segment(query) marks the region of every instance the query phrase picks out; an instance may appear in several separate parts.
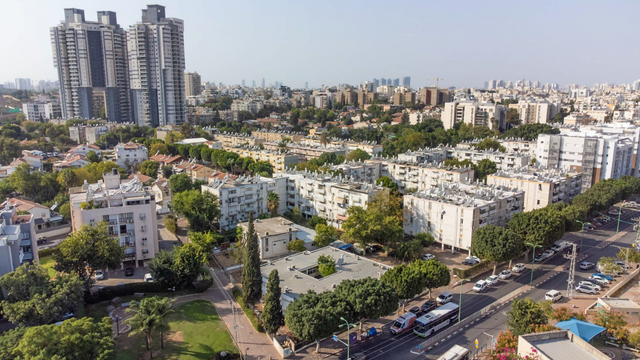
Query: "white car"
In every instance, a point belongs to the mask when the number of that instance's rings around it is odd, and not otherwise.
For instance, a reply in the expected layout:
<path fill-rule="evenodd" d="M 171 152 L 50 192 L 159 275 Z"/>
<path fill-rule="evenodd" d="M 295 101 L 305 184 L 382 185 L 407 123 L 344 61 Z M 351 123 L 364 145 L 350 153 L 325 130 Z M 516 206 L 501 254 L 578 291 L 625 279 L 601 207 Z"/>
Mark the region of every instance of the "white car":
<path fill-rule="evenodd" d="M 487 286 L 487 285 L 485 280 L 480 280 L 474 285 L 473 290 L 476 292 L 481 292 L 485 290 Z"/>
<path fill-rule="evenodd" d="M 597 284 L 602 285 L 606 285 L 610 283 L 610 281 L 609 280 L 596 275 L 592 275 L 591 277 L 587 279 L 587 280 L 596 282 Z"/>
<path fill-rule="evenodd" d="M 601 287 L 597 284 L 593 282 L 584 280 L 586 281 L 583 281 L 579 282 L 578 286 L 584 285 L 592 287 L 597 291 L 600 291 L 601 289 Z"/>
<path fill-rule="evenodd" d="M 422 260 L 423 260 L 427 261 L 432 259 L 436 259 L 436 257 L 432 254 L 426 253 L 428 254 L 423 255 Z"/>
<path fill-rule="evenodd" d="M 622 215 L 625 213 L 622 210 L 616 209 L 611 209 L 613 210 L 609 210 L 607 214 L 615 216 Z"/>
<path fill-rule="evenodd" d="M 508 270 L 504 270 L 499 274 L 499 278 L 503 280 L 505 280 L 511 277 L 512 275 L 512 271 Z"/>
<path fill-rule="evenodd" d="M 491 275 L 493 276 L 489 276 L 485 281 L 487 285 L 492 286 L 496 285 L 497 284 L 499 280 L 499 276 L 495 275 Z"/>
<path fill-rule="evenodd" d="M 95 280 L 103 280 L 105 275 L 104 276 L 104 272 L 101 270 L 99 269 L 95 271 Z"/>
<path fill-rule="evenodd" d="M 520 273 L 525 270 L 526 266 L 524 263 L 519 263 L 512 267 L 512 272 L 519 273 Z"/>
<path fill-rule="evenodd" d="M 576 287 L 576 291 L 583 293 L 592 294 L 596 294 L 596 292 L 595 288 L 588 286 L 584 285 L 580 285 Z"/>
<path fill-rule="evenodd" d="M 153 277 L 151 273 L 146 273 L 144 276 L 144 281 L 147 282 L 153 282 Z"/>
<path fill-rule="evenodd" d="M 555 254 L 556 253 L 552 250 L 547 250 L 542 253 L 544 254 L 546 258 L 549 258 Z"/>

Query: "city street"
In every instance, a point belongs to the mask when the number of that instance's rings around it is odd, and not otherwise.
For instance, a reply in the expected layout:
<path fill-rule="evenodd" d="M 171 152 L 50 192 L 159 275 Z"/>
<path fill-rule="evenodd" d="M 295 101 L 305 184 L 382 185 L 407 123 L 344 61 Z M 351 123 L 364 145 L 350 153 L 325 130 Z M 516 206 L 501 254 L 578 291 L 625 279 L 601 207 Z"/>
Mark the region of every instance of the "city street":
<path fill-rule="evenodd" d="M 477 337 L 481 346 L 489 344 L 491 340 L 483 331 L 495 337 L 506 328 L 506 314 L 511 308 L 507 306 L 490 316 L 479 321 L 441 342 L 426 354 L 427 359 L 436 359 L 455 344 L 464 346 L 475 352 L 474 342 Z M 430 339 L 419 338 L 411 332 L 405 333 L 398 336 L 392 336 L 386 328 L 384 332 L 374 341 L 356 345 L 351 347 L 351 354 L 360 353 L 365 353 L 368 359 L 392 359 L 423 358 L 425 355 L 416 355 L 409 352 L 416 346 Z M 502 280 L 495 286 L 489 287 L 485 292 L 477 294 L 472 291 L 473 281 L 464 285 L 462 292 L 462 318 L 469 316 L 489 305 L 504 296 L 529 283 L 531 279 L 531 264 L 529 263 L 526 270 L 508 280 Z M 601 257 L 614 257 L 620 250 L 610 245 L 630 247 L 636 238 L 636 234 L 631 225 L 620 222 L 620 231 L 626 230 L 631 231 L 614 242 L 602 244 L 607 246 L 603 248 L 597 248 L 599 244 L 612 236 L 616 234 L 616 222 L 612 221 L 598 229 L 584 234 L 583 245 L 584 249 L 583 254 L 587 256 L 585 260 L 595 263 Z M 538 286 L 526 295 L 537 301 L 543 299 L 546 292 L 552 289 L 559 290 L 565 297 L 567 288 L 568 270 L 567 272 L 568 260 L 557 254 L 540 264 L 536 264 L 534 271 L 534 285 L 538 280 L 548 277 L 552 277 Z M 596 270 L 582 271 L 576 265 L 576 283 L 589 276 Z M 580 244 L 581 236 L 579 232 L 564 235 L 563 240 Z M 629 221 L 640 213 L 636 211 L 626 211 L 621 220 Z M 346 359 L 346 352 L 339 354 L 339 359 Z M 454 302 L 458 302 L 458 294 L 454 293 Z M 557 271 L 560 266 L 563 271 Z M 577 257 L 581 259 L 581 253 Z M 607 290 L 603 289 L 602 294 Z"/>

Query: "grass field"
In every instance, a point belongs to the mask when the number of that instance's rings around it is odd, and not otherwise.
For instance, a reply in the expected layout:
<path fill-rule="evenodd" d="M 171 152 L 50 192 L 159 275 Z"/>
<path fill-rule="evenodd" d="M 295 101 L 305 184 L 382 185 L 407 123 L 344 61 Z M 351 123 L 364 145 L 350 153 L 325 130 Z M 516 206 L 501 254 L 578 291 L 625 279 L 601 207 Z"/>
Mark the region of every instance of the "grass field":
<path fill-rule="evenodd" d="M 55 262 L 52 255 L 47 256 L 38 258 L 40 259 L 40 265 L 45 268 L 47 269 L 48 273 L 51 278 L 55 277 L 56 273 L 54 269 Z"/>
<path fill-rule="evenodd" d="M 228 332 L 210 301 L 198 300 L 179 305 L 172 314 L 168 315 L 168 323 L 170 331 L 164 334 L 165 350 L 160 349 L 160 336 L 158 331 L 153 332 L 152 347 L 154 359 L 177 359 L 181 360 L 210 359 L 216 353 L 223 351 L 230 353 L 239 353 Z M 116 360 L 125 360 L 146 359 L 150 358 L 145 347 L 144 335 L 137 335 L 130 337 L 126 334 L 122 334 L 116 341 Z"/>

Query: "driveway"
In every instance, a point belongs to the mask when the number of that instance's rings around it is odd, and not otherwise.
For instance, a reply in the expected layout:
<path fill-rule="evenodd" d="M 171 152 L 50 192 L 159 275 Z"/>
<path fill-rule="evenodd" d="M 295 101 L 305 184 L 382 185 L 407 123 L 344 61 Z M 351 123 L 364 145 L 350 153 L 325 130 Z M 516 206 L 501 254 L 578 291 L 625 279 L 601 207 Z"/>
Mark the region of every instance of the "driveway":
<path fill-rule="evenodd" d="M 105 273 L 105 279 L 96 281 L 96 286 L 113 286 L 124 283 L 128 283 L 143 282 L 145 274 L 150 272 L 146 267 L 134 268 L 134 272 L 133 276 L 124 276 L 124 270 L 113 270 Z"/>

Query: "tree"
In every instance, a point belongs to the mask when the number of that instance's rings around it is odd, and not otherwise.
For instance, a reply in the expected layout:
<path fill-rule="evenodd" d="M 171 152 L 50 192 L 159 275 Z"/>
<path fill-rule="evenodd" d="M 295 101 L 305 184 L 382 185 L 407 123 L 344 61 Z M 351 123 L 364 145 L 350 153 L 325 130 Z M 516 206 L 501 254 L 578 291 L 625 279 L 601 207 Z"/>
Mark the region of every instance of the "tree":
<path fill-rule="evenodd" d="M 640 263 L 640 253 L 629 248 L 625 249 L 621 249 L 617 255 L 615 256 L 619 259 L 627 261 L 634 263 Z"/>
<path fill-rule="evenodd" d="M 177 230 L 177 221 L 174 215 L 168 215 L 163 219 L 163 223 L 166 229 L 172 233 L 175 234 Z"/>
<path fill-rule="evenodd" d="M 612 257 L 601 257 L 598 262 L 598 266 L 601 272 L 609 274 L 614 273 L 618 274 L 623 272 L 623 270 L 620 266 L 615 263 L 616 259 Z"/>
<path fill-rule="evenodd" d="M 427 247 L 434 243 L 435 238 L 429 233 L 420 232 L 415 235 L 414 239 L 419 240 L 421 244 L 423 247 Z"/>
<path fill-rule="evenodd" d="M 277 215 L 280 203 L 280 199 L 278 194 L 277 193 L 272 191 L 271 193 L 270 191 L 267 197 L 267 203 L 268 207 L 271 212 L 272 216 L 273 216 Z"/>
<path fill-rule="evenodd" d="M 245 245 L 246 249 L 242 276 L 242 283 L 243 295 L 245 303 L 252 305 L 259 301 L 262 296 L 262 276 L 260 270 L 260 259 L 258 251 L 258 238 L 254 228 L 253 215 L 250 211 L 248 222 L 248 228 L 245 234 Z"/>
<path fill-rule="evenodd" d="M 357 280 L 344 280 L 334 289 L 335 296 L 349 303 L 353 311 L 352 320 L 360 320 L 362 326 L 362 321 L 366 319 L 376 319 L 388 315 L 398 309 L 398 297 L 394 288 L 374 278 L 368 277 L 368 278 Z"/>
<path fill-rule="evenodd" d="M 423 248 L 422 244 L 419 239 L 410 241 L 402 242 L 399 247 L 395 251 L 396 257 L 402 261 L 410 262 L 414 260 L 418 259 L 422 256 L 423 252 Z"/>
<path fill-rule="evenodd" d="M 309 221 L 308 220 L 309 227 L 314 228 L 319 224 L 327 225 L 327 220 L 317 215 L 313 215 Z"/>
<path fill-rule="evenodd" d="M 500 352 L 509 349 L 517 350 L 518 346 L 518 336 L 514 335 L 511 331 L 507 330 L 508 331 L 501 331 L 496 340 L 495 348 L 495 352 Z M 494 358 L 496 360 L 500 360 L 495 358 Z"/>
<path fill-rule="evenodd" d="M 419 277 L 419 273 L 410 267 L 402 264 L 386 271 L 381 277 L 381 281 L 395 289 L 399 299 L 405 301 L 412 298 L 416 295 L 421 293 L 425 288 L 424 280 Z"/>
<path fill-rule="evenodd" d="M 216 233 L 212 233 L 211 231 L 201 232 L 196 232 L 194 231 L 189 233 L 189 238 L 192 244 L 196 246 L 199 252 L 199 256 L 204 264 L 205 263 L 208 262 L 209 258 L 213 252 L 215 246 L 222 238 L 222 236 Z"/>
<path fill-rule="evenodd" d="M 171 175 L 169 179 L 171 192 L 174 196 L 179 193 L 187 191 L 192 190 L 192 181 L 190 177 L 185 173 L 180 173 L 182 174 L 177 174 Z"/>
<path fill-rule="evenodd" d="M 190 229 L 192 231 L 202 232 L 210 230 L 216 230 L 216 224 L 220 216 L 220 210 L 218 200 L 216 196 L 209 191 L 201 192 L 200 190 L 194 189 L 175 194 L 173 195 L 172 202 L 173 211 L 177 214 L 184 216 L 188 220 Z"/>
<path fill-rule="evenodd" d="M 329 245 L 335 241 L 339 238 L 337 229 L 330 225 L 318 224 L 315 227 L 316 235 L 314 239 L 314 245 L 318 247 L 324 247 Z"/>
<path fill-rule="evenodd" d="M 586 317 L 583 313 L 579 312 L 575 312 L 569 307 L 564 306 L 556 308 L 553 312 L 552 318 L 558 322 L 570 320 L 571 318 L 575 318 L 579 320 L 586 321 Z"/>
<path fill-rule="evenodd" d="M 627 328 L 626 330 L 627 322 L 624 317 L 623 313 L 616 311 L 611 311 L 600 309 L 592 314 L 592 322 L 596 324 L 605 328 L 607 333 L 612 336 L 624 341 L 629 335 Z"/>
<path fill-rule="evenodd" d="M 335 273 L 336 262 L 335 261 L 331 256 L 327 255 L 320 255 L 318 259 L 318 270 L 321 276 L 324 277 L 328 276 L 334 273 Z"/>
<path fill-rule="evenodd" d="M 471 249 L 471 253 L 483 259 L 492 261 L 494 263 L 493 274 L 495 275 L 498 262 L 509 261 L 518 257 L 522 254 L 524 245 L 522 239 L 512 230 L 495 226 L 490 224 L 477 230 L 473 237 Z"/>
<path fill-rule="evenodd" d="M 484 181 L 489 174 L 493 174 L 497 172 L 497 167 L 496 163 L 488 159 L 482 159 L 474 168 L 474 176 L 477 180 Z"/>
<path fill-rule="evenodd" d="M 473 146 L 479 150 L 491 150 L 503 152 L 506 152 L 506 148 L 500 144 L 500 142 L 494 139 L 488 138 L 486 138 L 477 144 Z"/>
<path fill-rule="evenodd" d="M 173 170 L 172 166 L 168 165 L 164 165 L 163 167 L 162 165 L 162 174 L 164 178 L 169 179 L 173 174 Z"/>
<path fill-rule="evenodd" d="M 396 193 L 399 191 L 399 187 L 390 177 L 386 176 L 383 176 L 376 180 L 376 185 L 380 185 L 391 190 L 392 191 Z"/>
<path fill-rule="evenodd" d="M 560 240 L 564 234 L 565 222 L 560 213 L 555 210 L 545 208 L 528 212 L 515 214 L 507 224 L 507 228 L 512 230 L 522 238 L 524 243 L 531 243 L 535 245 L 541 245 L 545 248 L 552 246 L 554 242 Z"/>
<path fill-rule="evenodd" d="M 64 314 L 76 312 L 79 301 L 83 298 L 82 283 L 74 274 L 58 274 L 54 280 L 49 279 L 47 270 L 38 265 L 25 264 L 17 268 L 13 272 L 3 275 L 0 279 L 0 286 L 7 294 L 6 298 L 0 304 L 5 316 L 13 323 L 28 326 L 42 325 L 52 323 L 60 320 Z"/>
<path fill-rule="evenodd" d="M 202 250 L 196 245 L 192 243 L 188 243 L 174 250 L 174 270 L 178 275 L 182 284 L 192 284 L 198 277 L 201 274 L 203 262 L 203 257 Z"/>
<path fill-rule="evenodd" d="M 96 322 L 92 319 L 86 317 L 79 319 L 72 319 L 64 321 L 61 325 L 46 325 L 12 330 L 9 334 L 5 333 L 0 337 L 3 344 L 6 337 L 13 340 L 10 358 L 0 355 L 0 359 L 56 359 L 79 360 L 115 360 L 114 342 L 112 338 L 112 324 L 110 319 L 105 317 L 100 322 Z"/>
<path fill-rule="evenodd" d="M 548 323 L 548 318 L 544 313 L 542 307 L 530 298 L 526 298 L 524 299 L 515 299 L 512 303 L 512 310 L 507 313 L 507 322 L 508 328 L 514 335 L 519 336 L 531 332 L 532 325 L 544 325 Z"/>
<path fill-rule="evenodd" d="M 356 149 L 352 151 L 351 151 L 346 155 L 345 160 L 348 161 L 352 161 L 361 162 L 367 160 L 371 158 L 371 157 L 372 156 L 365 151 L 360 149 Z"/>
<path fill-rule="evenodd" d="M 164 332 L 168 330 L 168 326 L 165 324 L 166 318 L 168 315 L 174 312 L 173 307 L 175 300 L 164 297 L 155 296 L 151 298 L 153 301 L 154 312 L 157 318 L 157 328 L 160 330 L 161 348 L 164 349 L 164 345 L 163 336 Z"/>
<path fill-rule="evenodd" d="M 419 278 L 423 281 L 423 288 L 429 289 L 429 296 L 431 299 L 431 289 L 449 285 L 450 281 L 450 273 L 448 267 L 434 259 L 428 261 L 420 260 L 415 261 L 409 266 L 413 271 L 417 273 Z"/>
<path fill-rule="evenodd" d="M 87 154 L 87 160 L 88 160 L 92 163 L 97 163 L 101 161 L 101 157 L 97 153 L 93 151 L 89 151 Z"/>
<path fill-rule="evenodd" d="M 287 250 L 295 252 L 302 252 L 306 250 L 306 248 L 303 240 L 298 239 L 296 240 L 291 240 L 287 246 Z"/>
<path fill-rule="evenodd" d="M 83 225 L 81 229 L 74 232 L 58 245 L 57 250 L 54 254 L 54 258 L 56 262 L 55 269 L 61 272 L 77 275 L 84 283 L 85 288 L 89 290 L 91 286 L 92 280 L 95 270 L 109 268 L 114 269 L 119 267 L 124 259 L 124 247 L 121 246 L 118 239 L 111 238 L 107 231 L 107 226 L 105 222 L 101 222 L 95 225 Z"/>
<path fill-rule="evenodd" d="M 126 313 L 131 314 L 131 317 L 125 320 L 129 324 L 133 327 L 129 335 L 130 336 L 134 336 L 142 333 L 145 337 L 146 343 L 146 347 L 149 352 L 150 359 L 153 359 L 153 355 L 151 347 L 152 335 L 153 330 L 157 327 L 159 323 L 159 318 L 155 312 L 155 302 L 153 298 L 144 298 L 138 302 L 136 301 L 131 302 L 130 307 L 125 310 Z"/>
<path fill-rule="evenodd" d="M 275 336 L 279 328 L 285 324 L 281 301 L 280 277 L 277 270 L 272 270 L 268 277 L 267 290 L 264 301 L 264 306 L 262 314 L 262 321 L 266 332 L 270 335 Z"/>
<path fill-rule="evenodd" d="M 150 146 L 149 153 L 149 155 L 153 156 L 162 154 L 163 155 L 169 155 L 170 153 L 168 148 L 166 144 L 162 143 L 155 143 Z"/>
<path fill-rule="evenodd" d="M 401 120 L 402 122 L 402 124 L 409 124 L 410 120 L 410 116 L 408 112 L 403 112 Z"/>
<path fill-rule="evenodd" d="M 147 176 L 155 178 L 158 176 L 159 162 L 157 162 L 148 160 L 143 162 L 140 166 L 140 173 Z"/>
<path fill-rule="evenodd" d="M 179 285 L 181 282 L 180 276 L 177 272 L 174 266 L 175 260 L 175 252 L 173 251 L 160 250 L 150 262 L 148 268 L 155 282 L 162 284 L 162 286 L 171 288 Z"/>
<path fill-rule="evenodd" d="M 401 241 L 404 236 L 402 210 L 400 206 L 401 202 L 401 198 L 390 193 L 390 191 L 379 191 L 374 196 L 367 209 L 357 206 L 352 206 L 347 209 L 348 219 L 344 222 L 343 227 L 344 234 L 350 241 L 358 243 L 362 248 L 366 248 L 367 244 L 374 243 L 385 244 L 388 248 L 390 244 L 394 244 Z"/>

